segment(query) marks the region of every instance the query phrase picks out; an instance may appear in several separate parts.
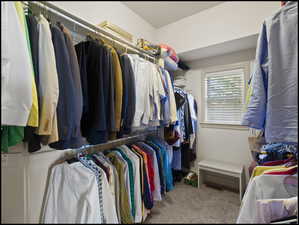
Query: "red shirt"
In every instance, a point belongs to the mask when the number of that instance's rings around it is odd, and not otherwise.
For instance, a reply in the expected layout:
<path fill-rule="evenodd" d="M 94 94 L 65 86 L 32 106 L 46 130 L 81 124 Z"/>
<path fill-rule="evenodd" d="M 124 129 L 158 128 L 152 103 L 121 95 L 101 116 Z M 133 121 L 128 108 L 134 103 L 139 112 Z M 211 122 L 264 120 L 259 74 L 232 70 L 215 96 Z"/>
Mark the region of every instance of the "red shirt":
<path fill-rule="evenodd" d="M 141 151 L 143 150 L 139 147 L 135 145 L 132 145 L 134 148 L 135 149 L 139 151 L 142 155 L 146 155 L 147 161 L 146 165 L 147 165 L 148 170 L 147 170 L 148 172 L 148 174 L 150 186 L 151 193 L 152 192 L 155 190 L 154 178 L 154 174 L 153 159 L 151 155 L 146 153 L 147 152 Z"/>

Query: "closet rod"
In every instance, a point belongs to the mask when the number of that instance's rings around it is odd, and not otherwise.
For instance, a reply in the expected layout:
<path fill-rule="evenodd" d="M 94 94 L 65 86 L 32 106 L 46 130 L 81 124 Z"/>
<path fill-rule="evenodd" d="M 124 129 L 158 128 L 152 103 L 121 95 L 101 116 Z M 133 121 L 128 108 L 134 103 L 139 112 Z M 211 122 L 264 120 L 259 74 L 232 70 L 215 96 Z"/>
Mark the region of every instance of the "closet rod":
<path fill-rule="evenodd" d="M 117 147 L 121 145 L 133 143 L 139 140 L 141 140 L 141 138 L 145 138 L 148 135 L 153 134 L 157 134 L 158 130 L 150 130 L 136 135 L 128 136 L 130 137 L 121 138 L 107 142 L 108 143 L 99 144 L 91 146 L 83 147 L 79 149 L 75 149 L 75 152 L 83 152 L 92 153 L 105 150 L 110 149 Z"/>
<path fill-rule="evenodd" d="M 46 9 L 47 12 L 50 12 L 56 15 L 61 17 L 74 25 L 78 25 L 82 28 L 85 29 L 87 28 L 97 35 L 108 39 L 114 41 L 118 42 L 122 47 L 131 49 L 132 50 L 144 56 L 152 59 L 156 62 L 156 56 L 122 39 L 117 37 L 101 28 L 94 25 L 68 12 L 46 1 L 27 1 L 23 3 L 30 8 L 33 6 L 39 7 L 39 11 L 42 11 L 42 8 Z"/>
<path fill-rule="evenodd" d="M 122 138 L 107 142 L 108 143 L 99 144 L 91 146 L 84 146 L 78 149 L 74 149 L 70 151 L 65 152 L 64 160 L 70 159 L 72 158 L 78 153 L 82 152 L 87 154 L 91 154 L 102 151 L 115 148 L 116 147 L 126 144 L 130 144 L 135 142 L 139 140 L 140 141 L 148 135 L 152 134 L 157 134 L 158 132 L 158 130 L 150 130 L 152 131 L 147 131 L 139 134 L 130 136 L 128 137 Z"/>

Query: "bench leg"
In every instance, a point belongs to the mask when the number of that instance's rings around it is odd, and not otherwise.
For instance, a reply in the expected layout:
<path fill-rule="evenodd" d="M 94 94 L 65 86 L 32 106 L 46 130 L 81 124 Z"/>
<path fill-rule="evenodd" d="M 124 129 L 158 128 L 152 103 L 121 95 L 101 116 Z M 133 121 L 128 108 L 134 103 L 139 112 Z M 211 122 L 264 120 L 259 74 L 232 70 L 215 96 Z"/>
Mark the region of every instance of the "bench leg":
<path fill-rule="evenodd" d="M 240 200 L 242 203 L 242 194 L 243 190 L 242 179 L 242 175 L 240 175 L 239 178 L 239 186 Z"/>
<path fill-rule="evenodd" d="M 202 178 L 203 180 L 202 172 L 202 170 L 201 172 L 199 168 L 198 170 L 198 188 L 200 188 L 203 183 Z"/>

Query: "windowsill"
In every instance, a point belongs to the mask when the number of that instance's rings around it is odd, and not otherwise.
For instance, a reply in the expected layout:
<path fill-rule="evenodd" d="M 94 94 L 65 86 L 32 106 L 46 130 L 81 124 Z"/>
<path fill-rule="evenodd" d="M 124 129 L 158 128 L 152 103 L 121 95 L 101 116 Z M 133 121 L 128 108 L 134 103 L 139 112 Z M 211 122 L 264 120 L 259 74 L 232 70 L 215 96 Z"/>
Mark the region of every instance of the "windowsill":
<path fill-rule="evenodd" d="M 204 122 L 200 122 L 200 127 L 207 128 L 214 128 L 225 129 L 242 130 L 248 130 L 249 128 L 245 126 L 237 124 L 232 124 L 216 123 Z"/>

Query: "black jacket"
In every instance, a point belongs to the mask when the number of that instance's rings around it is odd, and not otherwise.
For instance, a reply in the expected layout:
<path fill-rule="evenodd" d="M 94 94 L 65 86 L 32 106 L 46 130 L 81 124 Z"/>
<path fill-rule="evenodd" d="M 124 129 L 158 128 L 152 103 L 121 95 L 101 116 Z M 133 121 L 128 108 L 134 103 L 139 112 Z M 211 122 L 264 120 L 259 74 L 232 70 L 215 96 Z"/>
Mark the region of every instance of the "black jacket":
<path fill-rule="evenodd" d="M 82 88 L 83 96 L 83 112 L 81 122 L 81 127 L 82 135 L 86 138 L 89 143 L 94 144 L 105 143 L 108 139 L 106 113 L 107 113 L 105 103 L 108 100 L 105 100 L 107 93 L 103 89 L 108 87 L 103 83 L 108 79 L 104 79 L 103 71 L 104 71 L 103 67 L 105 63 L 105 48 L 101 45 L 95 41 L 87 41 L 77 44 L 75 47 L 79 60 L 79 64 L 81 73 Z"/>

